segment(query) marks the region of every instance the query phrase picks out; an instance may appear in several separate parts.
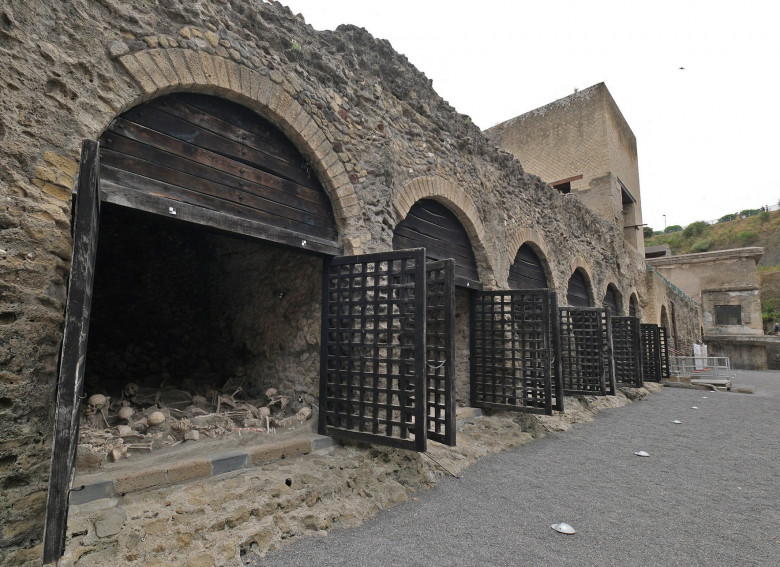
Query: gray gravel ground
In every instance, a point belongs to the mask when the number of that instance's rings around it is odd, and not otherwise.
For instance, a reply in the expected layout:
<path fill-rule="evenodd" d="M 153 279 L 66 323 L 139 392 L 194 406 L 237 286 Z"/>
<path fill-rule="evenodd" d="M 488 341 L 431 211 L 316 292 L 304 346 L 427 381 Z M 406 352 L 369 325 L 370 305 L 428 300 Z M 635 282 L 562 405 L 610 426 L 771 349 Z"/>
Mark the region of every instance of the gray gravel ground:
<path fill-rule="evenodd" d="M 331 531 L 327 536 L 300 541 L 252 562 L 255 566 L 511 566 L 516 565 L 551 566 L 675 566 L 780 566 L 780 372 L 739 371 L 734 385 L 754 385 L 755 395 L 668 388 L 646 400 L 599 414 L 594 422 L 579 425 L 569 432 L 553 434 L 516 449 L 485 458 L 466 470 L 461 479 L 450 478 L 356 528 Z M 578 530 L 575 535 L 561 535 L 549 527 L 563 520 Z M 649 452 L 649 459 L 633 455 L 639 449 Z"/>

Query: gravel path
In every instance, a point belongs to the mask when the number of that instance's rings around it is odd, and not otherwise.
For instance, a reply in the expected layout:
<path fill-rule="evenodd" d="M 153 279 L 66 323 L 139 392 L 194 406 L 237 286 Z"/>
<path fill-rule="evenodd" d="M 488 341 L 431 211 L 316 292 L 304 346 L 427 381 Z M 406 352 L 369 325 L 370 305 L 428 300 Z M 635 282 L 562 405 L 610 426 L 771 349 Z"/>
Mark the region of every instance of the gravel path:
<path fill-rule="evenodd" d="M 467 470 L 460 479 L 448 478 L 432 490 L 423 491 L 356 528 L 331 531 L 326 537 L 303 540 L 249 563 L 258 566 L 507 566 L 514 565 L 551 566 L 691 566 L 780 565 L 780 372 L 739 372 L 733 383 L 756 386 L 755 395 L 668 388 L 644 401 L 600 413 L 594 422 L 577 425 L 572 431 L 550 435 L 522 447 L 482 459 Z M 549 526 L 564 520 L 578 531 L 573 535 L 561 535 Z M 639 449 L 649 452 L 649 459 L 633 455 Z"/>

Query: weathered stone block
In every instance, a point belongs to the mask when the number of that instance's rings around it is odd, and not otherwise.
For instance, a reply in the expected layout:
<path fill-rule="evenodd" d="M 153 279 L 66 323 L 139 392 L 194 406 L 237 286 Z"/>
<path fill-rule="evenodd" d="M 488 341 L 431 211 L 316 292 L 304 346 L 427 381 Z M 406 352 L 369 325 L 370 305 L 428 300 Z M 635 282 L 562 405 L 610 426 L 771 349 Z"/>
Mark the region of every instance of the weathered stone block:
<path fill-rule="evenodd" d="M 167 473 L 168 483 L 178 483 L 193 479 L 206 477 L 211 475 L 211 461 L 204 458 L 203 460 L 189 461 L 178 463 L 173 466 L 168 468 Z"/>
<path fill-rule="evenodd" d="M 114 482 L 114 488 L 117 494 L 123 494 L 142 490 L 156 486 L 161 486 L 167 484 L 167 475 L 165 470 L 157 470 L 151 469 L 127 474 L 119 477 Z"/>

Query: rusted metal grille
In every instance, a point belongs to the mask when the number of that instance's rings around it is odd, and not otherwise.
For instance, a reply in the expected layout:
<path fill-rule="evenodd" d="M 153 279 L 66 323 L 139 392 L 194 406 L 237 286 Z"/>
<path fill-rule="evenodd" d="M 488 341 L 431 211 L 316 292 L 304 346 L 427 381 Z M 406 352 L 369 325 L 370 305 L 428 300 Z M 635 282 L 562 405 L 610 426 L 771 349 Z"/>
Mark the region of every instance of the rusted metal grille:
<path fill-rule="evenodd" d="M 332 259 L 326 263 L 323 272 L 323 302 L 319 432 L 326 435 L 356 439 L 419 451 L 426 450 L 425 341 L 425 249 L 399 251 Z"/>
<path fill-rule="evenodd" d="M 604 321 L 604 308 L 570 307 L 562 307 L 558 309 L 560 324 L 560 336 L 562 373 L 564 392 L 572 394 L 588 394 L 607 395 L 608 374 L 605 364 L 605 354 L 608 348 L 605 344 Z"/>
<path fill-rule="evenodd" d="M 548 290 L 512 290 L 496 292 L 478 292 L 474 294 L 472 304 L 471 331 L 471 403 L 477 407 L 495 408 L 536 413 L 552 414 L 552 379 L 550 355 L 550 299 Z"/>
<path fill-rule="evenodd" d="M 660 353 L 659 353 L 661 365 L 661 376 L 665 378 L 670 378 L 670 367 L 668 343 L 668 333 L 666 327 L 659 327 L 659 343 Z"/>
<path fill-rule="evenodd" d="M 428 438 L 454 447 L 456 441 L 455 420 L 455 346 L 454 339 L 455 283 L 455 270 L 454 259 L 426 263 L 427 307 L 426 339 L 427 411 L 427 434 Z"/>
<path fill-rule="evenodd" d="M 641 347 L 641 359 L 643 380 L 659 382 L 662 376 L 660 336 L 659 326 L 654 324 L 646 324 L 644 323 L 640 325 Z"/>
<path fill-rule="evenodd" d="M 614 364 L 615 364 L 615 378 L 617 383 L 628 384 L 637 387 L 642 387 L 642 380 L 640 350 L 640 320 L 636 317 L 612 317 L 611 320 Z"/>

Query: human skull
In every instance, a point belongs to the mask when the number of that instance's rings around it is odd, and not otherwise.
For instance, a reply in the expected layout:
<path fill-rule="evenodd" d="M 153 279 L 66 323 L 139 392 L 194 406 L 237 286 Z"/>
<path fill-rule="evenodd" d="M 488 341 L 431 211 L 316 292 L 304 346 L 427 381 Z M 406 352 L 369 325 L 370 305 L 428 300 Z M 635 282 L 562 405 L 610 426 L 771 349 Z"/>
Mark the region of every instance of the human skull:
<path fill-rule="evenodd" d="M 278 395 L 278 390 L 275 388 L 268 388 L 270 389 L 266 390 L 265 395 L 268 398 L 272 398 Z"/>
<path fill-rule="evenodd" d="M 156 426 L 160 425 L 165 422 L 166 419 L 164 414 L 158 411 L 150 414 L 147 418 L 147 423 L 151 426 Z"/>
<path fill-rule="evenodd" d="M 139 386 L 135 383 L 130 382 L 126 384 L 123 389 L 122 393 L 125 398 L 130 398 L 136 395 L 139 390 Z"/>
<path fill-rule="evenodd" d="M 107 399 L 104 395 L 100 394 L 95 394 L 89 397 L 87 401 L 87 406 L 85 410 L 85 414 L 89 416 L 96 414 L 100 410 L 106 405 Z"/>
<path fill-rule="evenodd" d="M 300 421 L 304 421 L 309 419 L 312 415 L 312 410 L 309 406 L 304 406 L 299 410 L 298 415 Z"/>
<path fill-rule="evenodd" d="M 134 412 L 133 407 L 126 406 L 119 409 L 117 413 L 117 417 L 122 420 L 126 421 L 130 419 Z"/>

